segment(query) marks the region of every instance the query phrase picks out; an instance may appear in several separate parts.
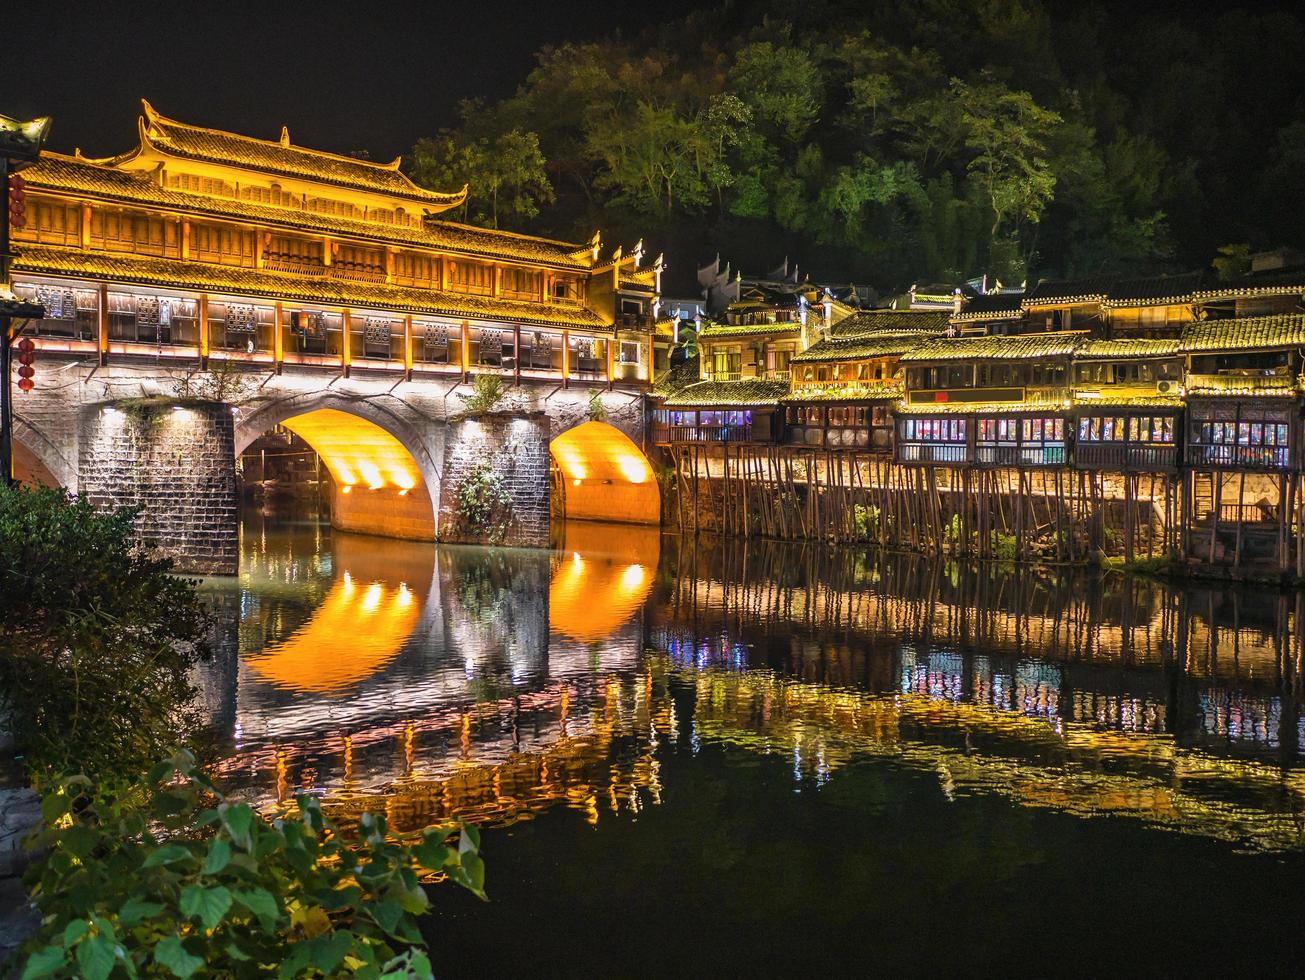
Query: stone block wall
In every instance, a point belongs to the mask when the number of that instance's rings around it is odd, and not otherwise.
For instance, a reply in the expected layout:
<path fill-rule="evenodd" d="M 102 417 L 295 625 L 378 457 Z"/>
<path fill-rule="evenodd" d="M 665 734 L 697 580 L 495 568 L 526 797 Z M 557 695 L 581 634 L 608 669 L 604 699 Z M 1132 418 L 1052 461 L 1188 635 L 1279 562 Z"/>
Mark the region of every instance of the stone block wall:
<path fill-rule="evenodd" d="M 485 413 L 451 421 L 445 448 L 444 469 L 440 490 L 438 530 L 440 541 L 466 543 L 491 543 L 483 531 L 468 527 L 459 512 L 458 493 L 465 480 L 481 465 L 487 465 L 502 483 L 510 499 L 511 525 L 499 543 L 519 547 L 548 547 L 550 531 L 550 421 L 543 413 Z"/>
<path fill-rule="evenodd" d="M 87 407 L 81 423 L 78 487 L 98 507 L 141 506 L 137 527 L 143 541 L 175 560 L 180 571 L 202 574 L 235 574 L 238 566 L 238 485 L 235 467 L 234 430 L 230 407 L 221 404 L 147 401 Z"/>

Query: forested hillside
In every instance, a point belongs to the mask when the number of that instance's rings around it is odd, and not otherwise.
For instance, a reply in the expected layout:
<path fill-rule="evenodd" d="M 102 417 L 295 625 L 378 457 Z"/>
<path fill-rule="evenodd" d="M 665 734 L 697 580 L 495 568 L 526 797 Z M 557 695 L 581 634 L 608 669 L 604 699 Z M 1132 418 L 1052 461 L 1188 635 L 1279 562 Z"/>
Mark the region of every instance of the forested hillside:
<path fill-rule="evenodd" d="M 1305 243 L 1305 28 L 1291 8 L 1180 14 L 1036 0 L 930 0 L 923 2 L 815 0 L 804 3 L 728 5 L 631 37 L 545 49 L 514 95 L 500 103 L 464 103 L 459 127 L 421 140 L 407 160 L 415 178 L 435 188 L 472 184 L 466 220 L 582 240 L 601 227 L 608 242 L 645 240 L 672 261 L 671 288 L 688 289 L 695 263 L 719 253 L 751 271 L 768 268 L 787 255 L 818 276 L 873 284 L 883 290 L 992 272 L 1010 282 L 1033 276 L 1202 267 L 1227 242 L 1259 248 Z"/>

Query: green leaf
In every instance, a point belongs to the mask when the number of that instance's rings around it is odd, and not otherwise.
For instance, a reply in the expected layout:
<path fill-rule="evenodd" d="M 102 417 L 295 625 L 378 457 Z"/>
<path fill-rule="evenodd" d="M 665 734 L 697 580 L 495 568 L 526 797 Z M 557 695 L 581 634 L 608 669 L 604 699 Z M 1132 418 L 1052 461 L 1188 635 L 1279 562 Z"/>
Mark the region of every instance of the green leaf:
<path fill-rule="evenodd" d="M 216 927 L 231 906 L 232 896 L 229 890 L 221 886 L 206 887 L 201 885 L 191 885 L 182 890 L 180 901 L 181 912 L 188 916 L 198 918 L 205 929 L 211 930 Z"/>
<path fill-rule="evenodd" d="M 178 937 L 171 936 L 158 943 L 154 951 L 154 961 L 177 977 L 188 978 L 204 965 L 204 960 L 187 952 Z"/>
<path fill-rule="evenodd" d="M 95 935 L 81 942 L 76 948 L 76 959 L 81 975 L 89 980 L 106 980 L 113 969 L 115 962 L 115 945 L 104 935 Z"/>
<path fill-rule="evenodd" d="M 233 893 L 233 898 L 258 918 L 264 920 L 274 920 L 280 914 L 280 910 L 274 897 L 266 890 L 261 887 L 248 890 L 238 890 Z"/>
<path fill-rule="evenodd" d="M 204 874 L 214 875 L 224 869 L 230 861 L 231 855 L 231 848 L 228 842 L 221 838 L 214 838 L 210 843 L 202 870 Z"/>
<path fill-rule="evenodd" d="M 245 847 L 249 846 L 249 837 L 254 815 L 249 804 L 223 804 L 220 810 L 223 822 L 231 836 L 238 843 Z"/>
<path fill-rule="evenodd" d="M 383 930 L 388 933 L 393 933 L 397 927 L 404 914 L 404 910 L 399 903 L 392 901 L 383 901 L 369 907 L 372 917 Z"/>
<path fill-rule="evenodd" d="M 43 797 L 41 803 L 42 818 L 46 824 L 52 824 L 60 817 L 67 813 L 70 805 L 70 797 L 61 790 L 57 790 Z"/>
<path fill-rule="evenodd" d="M 224 948 L 226 954 L 232 959 L 239 962 L 247 962 L 251 959 L 244 951 L 240 949 L 236 943 L 230 942 Z"/>
<path fill-rule="evenodd" d="M 179 844 L 169 844 L 150 853 L 143 863 L 141 868 L 152 868 L 172 863 L 190 856 L 190 851 L 185 847 Z"/>
<path fill-rule="evenodd" d="M 123 926 L 130 928 L 149 918 L 157 915 L 163 911 L 163 905 L 137 897 L 132 897 L 122 904 L 117 917 Z"/>
<path fill-rule="evenodd" d="M 354 938 L 353 934 L 346 930 L 340 930 L 329 936 L 320 937 L 312 941 L 313 950 L 312 955 L 312 963 L 326 975 L 332 974 L 335 969 L 353 944 Z"/>
<path fill-rule="evenodd" d="M 62 940 L 65 949 L 73 946 L 79 940 L 90 931 L 90 925 L 86 920 L 76 919 L 68 923 L 64 930 Z"/>
<path fill-rule="evenodd" d="M 67 961 L 65 950 L 59 947 L 47 946 L 30 955 L 24 965 L 20 980 L 36 980 L 53 975 L 66 965 Z"/>

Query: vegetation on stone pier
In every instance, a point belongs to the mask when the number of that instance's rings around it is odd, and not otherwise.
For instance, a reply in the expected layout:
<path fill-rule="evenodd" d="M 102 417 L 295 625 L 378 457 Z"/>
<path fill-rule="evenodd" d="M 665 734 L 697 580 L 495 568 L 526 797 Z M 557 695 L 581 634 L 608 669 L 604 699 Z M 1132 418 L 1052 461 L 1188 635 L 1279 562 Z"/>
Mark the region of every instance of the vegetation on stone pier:
<path fill-rule="evenodd" d="M 673 289 L 690 289 L 694 263 L 717 254 L 751 270 L 771 269 L 787 253 L 818 275 L 893 288 L 993 272 L 1016 284 L 1026 275 L 1073 276 L 1168 266 L 1199 267 L 1226 241 L 1304 245 L 1299 219 L 1305 195 L 1295 175 L 1305 164 L 1305 125 L 1299 117 L 1305 26 L 1289 8 L 1111 8 L 1059 0 L 945 0 L 925 4 L 828 2 L 796 8 L 791 3 L 723 4 L 632 36 L 546 48 L 515 94 L 497 103 L 466 102 L 457 128 L 417 144 L 409 158 L 414 178 L 432 188 L 469 186 L 468 219 L 577 239 L 602 226 L 613 243 L 646 237 L 652 251 L 680 257 L 667 272 Z M 487 152 L 501 141 L 514 152 Z"/>

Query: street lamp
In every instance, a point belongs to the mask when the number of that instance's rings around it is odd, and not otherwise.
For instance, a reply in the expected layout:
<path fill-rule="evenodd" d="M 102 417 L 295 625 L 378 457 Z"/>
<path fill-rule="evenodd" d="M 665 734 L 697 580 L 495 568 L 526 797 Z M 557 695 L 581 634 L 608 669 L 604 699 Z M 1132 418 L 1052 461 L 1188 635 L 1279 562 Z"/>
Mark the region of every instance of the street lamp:
<path fill-rule="evenodd" d="M 0 477 L 5 485 L 13 485 L 13 440 L 11 366 L 14 340 L 30 320 L 43 318 L 44 310 L 41 305 L 22 301 L 13 291 L 10 280 L 10 267 L 14 254 L 10 245 L 11 197 L 17 190 L 12 186 L 11 176 L 37 161 L 51 126 L 50 116 L 22 122 L 0 114 L 0 187 L 4 188 L 5 200 L 0 212 Z"/>

